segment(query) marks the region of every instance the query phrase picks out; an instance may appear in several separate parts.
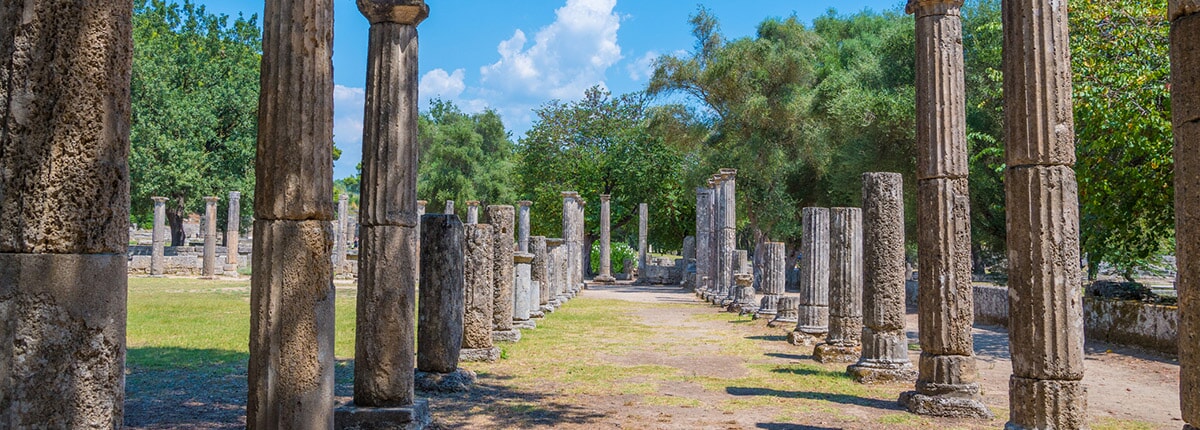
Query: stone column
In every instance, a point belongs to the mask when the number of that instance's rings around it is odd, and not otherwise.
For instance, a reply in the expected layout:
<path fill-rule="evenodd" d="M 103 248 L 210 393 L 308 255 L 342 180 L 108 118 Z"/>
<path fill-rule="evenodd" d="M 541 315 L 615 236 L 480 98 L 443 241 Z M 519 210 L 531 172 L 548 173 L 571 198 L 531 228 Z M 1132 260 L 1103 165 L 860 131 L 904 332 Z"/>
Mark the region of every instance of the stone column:
<path fill-rule="evenodd" d="M 766 242 L 762 248 L 764 254 L 762 259 L 764 263 L 763 278 L 759 283 L 762 287 L 762 297 L 756 317 L 769 319 L 778 313 L 778 303 L 785 291 L 786 275 L 785 270 L 786 258 L 785 244 L 781 242 Z"/>
<path fill-rule="evenodd" d="M 599 275 L 594 278 L 594 281 L 598 283 L 613 283 L 616 279 L 612 276 L 611 265 L 611 208 L 610 203 L 611 197 L 607 194 L 600 194 L 601 203 L 600 226 L 600 252 Z"/>
<path fill-rule="evenodd" d="M 712 189 L 705 187 L 697 187 L 696 192 L 697 197 L 696 204 L 696 290 L 697 294 L 702 296 L 708 292 L 708 284 L 707 280 L 711 278 L 710 267 L 712 248 L 712 233 L 711 229 L 712 217 L 711 211 Z M 638 272 L 644 275 L 644 268 L 640 268 Z"/>
<path fill-rule="evenodd" d="M 645 203 L 640 203 L 638 207 L 639 220 L 638 249 L 638 255 L 637 266 L 639 270 L 647 266 L 648 248 L 648 205 Z"/>
<path fill-rule="evenodd" d="M 1179 302 L 1179 356 L 1181 372 L 1181 408 L 1186 428 L 1193 430 L 1200 428 L 1200 264 L 1196 264 L 1200 256 L 1200 71 L 1200 17 L 1200 3 L 1196 0 L 1174 0 L 1169 2 L 1171 24 L 1172 108 L 1174 131 L 1176 242 L 1179 271 L 1177 279 Z"/>
<path fill-rule="evenodd" d="M 721 190 L 719 203 L 722 207 L 719 220 L 723 237 L 722 264 L 728 267 L 725 275 L 728 279 L 722 281 L 731 288 L 736 284 L 736 277 L 737 272 L 734 267 L 735 262 L 736 238 L 736 224 L 737 220 L 736 199 L 736 182 L 737 170 L 725 168 L 718 171 L 721 178 Z M 727 264 L 724 260 L 729 259 Z"/>
<path fill-rule="evenodd" d="M 798 322 L 795 329 L 789 336 L 789 342 L 796 345 L 814 346 L 824 341 L 828 332 L 829 316 L 829 258 L 830 246 L 829 210 L 825 208 L 806 207 L 802 209 L 803 222 L 802 253 L 799 287 L 800 291 L 799 297 Z"/>
<path fill-rule="evenodd" d="M 563 292 L 569 299 L 574 289 L 577 274 L 581 273 L 581 269 L 576 258 L 576 254 L 582 245 L 579 242 L 578 231 L 578 227 L 575 222 L 577 211 L 577 205 L 578 193 L 571 191 L 562 192 L 563 202 L 563 220 L 562 233 L 565 243 L 566 251 L 567 267 L 564 281 Z"/>
<path fill-rule="evenodd" d="M 513 327 L 514 303 L 514 284 L 515 278 L 513 261 L 514 249 L 514 207 L 505 205 L 493 205 L 487 207 L 485 215 L 488 223 L 492 225 L 493 237 L 493 340 L 500 342 L 514 342 L 519 341 L 521 332 Z"/>
<path fill-rule="evenodd" d="M 205 279 L 211 279 L 215 277 L 217 260 L 216 252 L 217 220 L 217 205 L 218 197 L 212 196 L 204 196 L 205 206 L 204 244 L 202 260 L 202 277 Z"/>
<path fill-rule="evenodd" d="M 520 329 L 531 329 L 536 328 L 536 324 L 531 318 L 531 313 L 529 297 L 532 285 L 532 270 L 531 265 L 534 255 L 529 253 L 516 252 L 511 263 L 515 266 L 513 294 L 514 299 L 509 305 L 512 309 L 513 327 Z"/>
<path fill-rule="evenodd" d="M 417 200 L 418 143 L 417 134 L 418 24 L 428 16 L 429 8 L 420 0 L 396 2 L 380 0 L 359 0 L 359 11 L 370 21 L 363 135 L 362 180 L 359 217 L 360 238 L 356 314 L 354 388 L 354 404 L 337 410 L 338 427 L 345 428 L 356 425 L 369 426 L 394 421 L 414 427 L 429 421 L 427 402 L 415 398 L 413 369 L 415 352 L 416 286 L 419 278 L 422 207 Z M 429 232 L 437 238 L 445 231 Z"/>
<path fill-rule="evenodd" d="M 794 327 L 798 321 L 798 311 L 800 300 L 798 297 L 794 297 L 784 296 L 779 299 L 777 313 L 773 319 L 768 322 L 768 327 Z"/>
<path fill-rule="evenodd" d="M 238 251 L 239 247 L 240 231 L 240 192 L 236 191 L 229 191 L 229 198 L 225 240 L 227 251 L 226 259 L 223 271 L 232 276 L 237 276 L 237 271 L 239 264 L 239 255 Z"/>
<path fill-rule="evenodd" d="M 527 253 L 530 252 L 529 244 L 530 238 L 530 213 L 531 201 L 518 201 L 518 251 Z"/>
<path fill-rule="evenodd" d="M 863 294 L 862 356 L 855 365 L 849 366 L 847 372 L 859 383 L 912 381 L 917 375 L 908 357 L 908 344 L 905 328 L 905 282 L 906 274 L 904 220 L 903 179 L 899 173 L 864 173 L 863 178 Z"/>
<path fill-rule="evenodd" d="M 165 203 L 168 199 L 164 197 L 152 197 L 153 203 L 152 249 L 150 274 L 154 276 L 164 276 L 165 244 L 167 237 L 167 229 L 165 225 Z"/>
<path fill-rule="evenodd" d="M 452 200 L 446 200 L 445 202 L 445 206 L 443 214 L 445 214 L 450 215 L 455 214 L 455 202 Z"/>
<path fill-rule="evenodd" d="M 477 224 L 479 219 L 479 211 L 480 201 L 467 201 L 468 208 L 467 213 L 467 224 Z"/>
<path fill-rule="evenodd" d="M 735 281 L 732 285 L 727 296 L 722 299 L 721 304 L 724 306 L 730 306 L 737 301 L 739 290 L 736 283 L 737 275 L 746 274 L 752 274 L 752 270 L 749 261 L 749 253 L 745 250 L 734 250 L 733 257 L 734 266 L 733 271 Z M 753 276 L 751 276 L 751 282 L 753 282 Z"/>
<path fill-rule="evenodd" d="M 1013 374 L 1010 379 L 1010 414 L 1007 429 L 1078 429 L 1087 427 L 1086 391 L 1081 381 L 1084 375 L 1084 339 L 1080 260 L 1078 191 L 1073 166 L 1075 159 L 1071 61 L 1068 46 L 1068 4 L 1052 0 L 1004 1 L 1004 85 L 1005 103 L 1007 235 L 1009 270 L 1009 335 Z M 1185 96 L 1182 107 L 1195 98 Z"/>
<path fill-rule="evenodd" d="M 970 237 L 964 78 L 960 9 L 963 0 L 909 0 L 906 11 L 916 16 L 918 157 L 917 162 L 918 196 L 918 244 L 920 332 L 922 351 L 916 390 L 901 395 L 901 402 L 912 412 L 926 415 L 987 418 L 992 415 L 981 402 L 971 335 L 973 319 L 973 294 L 970 275 Z"/>
<path fill-rule="evenodd" d="M 548 238 L 546 241 L 549 257 L 547 262 L 548 268 L 549 300 L 548 304 L 552 310 L 556 310 L 566 300 L 562 294 L 563 276 L 565 270 L 561 268 L 565 263 L 563 260 L 562 255 L 565 249 L 564 242 L 561 238 Z"/>
<path fill-rule="evenodd" d="M 530 242 L 531 253 L 535 256 L 531 266 L 532 275 L 532 282 L 537 291 L 537 303 L 531 303 L 531 311 L 533 318 L 542 318 L 546 312 L 552 312 L 554 308 L 549 305 L 550 300 L 552 296 L 549 269 L 550 265 L 549 260 L 548 239 L 543 236 L 532 236 Z"/>
<path fill-rule="evenodd" d="M 428 203 L 426 200 L 418 200 L 417 203 L 417 214 L 418 218 L 425 215 L 426 213 L 426 207 Z"/>
<path fill-rule="evenodd" d="M 123 422 L 127 268 L 127 247 L 129 236 L 129 148 L 130 142 L 131 2 L 58 2 L 42 0 L 28 0 L 0 5 L 0 132 L 0 252 L 0 428 L 120 428 Z"/>
<path fill-rule="evenodd" d="M 575 221 L 577 225 L 576 231 L 578 236 L 578 242 L 580 246 L 577 252 L 577 257 L 579 260 L 578 267 L 582 269 L 581 273 L 578 276 L 578 283 L 574 286 L 573 290 L 576 294 L 585 287 L 584 279 L 590 270 L 590 247 L 587 242 L 586 221 L 586 200 L 580 198 L 577 204 L 575 217 Z"/>
<path fill-rule="evenodd" d="M 487 224 L 468 224 L 465 228 L 465 258 L 464 271 L 465 295 L 465 307 L 462 350 L 460 354 L 460 361 L 494 361 L 500 358 L 500 349 L 494 346 L 492 335 L 493 321 L 493 256 L 494 250 L 492 226 Z"/>
<path fill-rule="evenodd" d="M 464 250 L 465 241 L 463 225 L 457 216 L 452 214 L 428 215 L 422 217 L 420 285 L 418 312 L 417 357 L 416 384 L 424 389 L 440 391 L 466 391 L 474 380 L 473 372 L 459 370 L 458 365 L 463 340 L 465 307 Z"/>
<path fill-rule="evenodd" d="M 736 280 L 736 293 L 734 299 L 729 308 L 729 312 L 736 312 L 740 315 L 756 313 L 758 309 L 758 303 L 756 299 L 756 293 L 753 284 L 754 275 L 746 273 L 738 273 L 735 278 Z"/>
<path fill-rule="evenodd" d="M 339 198 L 337 209 L 337 219 L 335 231 L 334 252 L 334 270 L 335 274 L 345 270 L 347 251 L 348 207 L 348 195 L 343 193 Z"/>
<path fill-rule="evenodd" d="M 824 343 L 815 348 L 813 355 L 816 360 L 823 363 L 853 363 L 858 361 L 861 352 L 862 314 L 862 272 L 863 268 L 862 253 L 862 211 L 858 208 L 832 208 L 830 212 L 830 301 L 829 332 Z"/>

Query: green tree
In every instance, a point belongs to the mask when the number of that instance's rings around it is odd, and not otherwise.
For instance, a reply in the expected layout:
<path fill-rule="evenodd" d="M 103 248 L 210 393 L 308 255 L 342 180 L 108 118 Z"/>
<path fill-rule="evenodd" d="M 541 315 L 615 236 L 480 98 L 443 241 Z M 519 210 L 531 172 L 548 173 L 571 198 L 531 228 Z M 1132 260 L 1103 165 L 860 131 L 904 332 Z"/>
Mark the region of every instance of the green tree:
<path fill-rule="evenodd" d="M 182 224 L 187 213 L 203 211 L 203 195 L 223 196 L 232 189 L 243 192 L 242 217 L 250 217 L 253 209 L 254 166 L 261 38 L 255 16 L 233 19 L 225 15 L 213 14 L 187 0 L 182 5 L 164 0 L 141 0 L 135 4 L 133 22 L 132 119 L 130 169 L 133 219 L 144 226 L 152 216 L 152 196 L 168 197 L 167 214 L 173 245 L 181 245 L 184 238 Z M 220 221 L 224 221 L 227 212 L 218 210 Z"/>
<path fill-rule="evenodd" d="M 421 150 L 418 187 L 418 194 L 432 202 L 478 200 L 482 202 L 501 202 L 510 203 L 515 200 L 514 183 L 512 176 L 514 165 L 514 147 L 499 115 L 493 109 L 470 115 L 464 113 L 451 102 L 435 98 L 431 103 L 430 109 L 419 117 L 419 141 Z"/>

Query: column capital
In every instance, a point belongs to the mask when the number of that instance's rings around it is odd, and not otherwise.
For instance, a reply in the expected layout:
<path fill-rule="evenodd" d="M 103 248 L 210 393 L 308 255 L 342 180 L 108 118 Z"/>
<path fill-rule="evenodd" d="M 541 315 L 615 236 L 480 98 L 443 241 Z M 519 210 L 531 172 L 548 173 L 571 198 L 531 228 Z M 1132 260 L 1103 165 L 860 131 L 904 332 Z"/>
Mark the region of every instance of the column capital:
<path fill-rule="evenodd" d="M 906 8 L 906 13 L 913 14 L 918 18 L 934 15 L 959 15 L 959 11 L 964 4 L 964 0 L 908 0 Z"/>
<path fill-rule="evenodd" d="M 580 196 L 578 192 L 574 191 L 562 191 L 561 194 L 563 198 L 567 198 L 579 200 Z"/>
<path fill-rule="evenodd" d="M 532 201 L 524 200 L 518 202 L 518 206 L 523 207 L 530 207 L 533 203 Z"/>
<path fill-rule="evenodd" d="M 416 26 L 429 16 L 429 7 L 424 0 L 357 0 L 357 5 L 360 11 L 369 21 L 372 25 L 380 23 L 393 23 Z"/>
<path fill-rule="evenodd" d="M 156 204 L 161 204 L 165 203 L 168 199 L 167 197 L 151 197 L 151 198 L 155 203 Z"/>
<path fill-rule="evenodd" d="M 216 203 L 219 199 L 218 197 L 214 196 L 205 196 L 203 198 L 206 203 Z"/>
<path fill-rule="evenodd" d="M 1170 21 L 1174 21 L 1180 18 L 1190 15 L 1200 13 L 1200 0 L 1169 0 L 1168 5 L 1168 15 Z"/>
<path fill-rule="evenodd" d="M 719 170 L 719 175 L 721 175 L 724 179 L 728 180 L 735 179 L 737 175 L 738 171 L 737 169 L 727 168 L 723 168 Z"/>
<path fill-rule="evenodd" d="M 603 202 L 607 202 L 611 200 L 611 195 L 609 194 L 601 194 L 600 196 L 600 200 Z"/>
<path fill-rule="evenodd" d="M 426 200 L 418 200 L 417 203 L 420 206 L 426 206 L 428 203 L 428 201 Z"/>
<path fill-rule="evenodd" d="M 470 200 L 472 201 L 467 201 L 466 204 L 470 207 L 475 207 L 480 206 L 481 202 L 477 200 Z"/>
<path fill-rule="evenodd" d="M 343 193 L 339 196 L 339 200 L 344 202 L 348 202 L 349 199 L 349 195 L 345 193 Z"/>

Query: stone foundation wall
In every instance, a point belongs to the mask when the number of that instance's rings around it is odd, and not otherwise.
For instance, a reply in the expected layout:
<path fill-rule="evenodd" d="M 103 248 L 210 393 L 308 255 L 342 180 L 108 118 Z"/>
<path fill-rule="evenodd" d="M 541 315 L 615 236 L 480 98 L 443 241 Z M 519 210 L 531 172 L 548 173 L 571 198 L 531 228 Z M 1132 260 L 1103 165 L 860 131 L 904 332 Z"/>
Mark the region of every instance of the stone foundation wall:
<path fill-rule="evenodd" d="M 684 266 L 683 259 L 651 258 L 644 270 L 639 269 L 639 276 L 644 283 L 658 285 L 668 285 L 679 284 L 683 281 Z"/>

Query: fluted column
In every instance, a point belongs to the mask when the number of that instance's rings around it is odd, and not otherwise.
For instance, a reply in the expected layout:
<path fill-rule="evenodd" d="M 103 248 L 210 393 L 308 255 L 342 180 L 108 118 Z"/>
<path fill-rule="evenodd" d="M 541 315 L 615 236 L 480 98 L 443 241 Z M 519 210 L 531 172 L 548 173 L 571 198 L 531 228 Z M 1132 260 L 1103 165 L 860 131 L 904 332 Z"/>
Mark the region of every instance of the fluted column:
<path fill-rule="evenodd" d="M 530 250 L 535 257 L 531 266 L 533 286 L 537 289 L 537 303 L 531 303 L 531 310 L 533 318 L 542 318 L 546 312 L 552 312 L 553 308 L 549 303 L 553 295 L 550 278 L 550 258 L 548 246 L 549 239 L 543 236 L 531 236 L 530 241 Z"/>
<path fill-rule="evenodd" d="M 338 410 L 338 425 L 343 428 L 358 422 L 375 424 L 386 422 L 389 409 L 412 409 L 411 420 L 418 422 L 428 419 L 427 405 L 415 397 L 413 368 L 415 351 L 416 287 L 420 274 L 421 213 L 416 197 L 419 147 L 417 143 L 418 59 L 418 24 L 428 16 L 429 10 L 422 0 L 389 1 L 379 0 L 358 0 L 359 11 L 370 21 L 367 61 L 367 77 L 364 115 L 362 177 L 359 218 L 361 243 L 359 257 L 354 380 L 354 411 L 344 408 Z M 430 232 L 438 237 L 445 232 Z"/>
<path fill-rule="evenodd" d="M 712 244 L 712 215 L 711 211 L 712 189 L 707 187 L 697 187 L 696 192 L 697 197 L 696 205 L 696 293 L 702 296 L 710 291 L 708 281 L 711 277 L 711 255 L 713 251 Z M 644 265 L 639 271 L 639 277 L 644 276 Z"/>
<path fill-rule="evenodd" d="M 518 211 L 517 222 L 518 228 L 517 232 L 518 244 L 517 250 L 520 252 L 529 253 L 530 227 L 530 210 L 532 201 L 518 201 Z"/>
<path fill-rule="evenodd" d="M 565 274 L 563 292 L 566 296 L 570 296 L 574 290 L 574 286 L 579 280 L 578 276 L 582 271 L 576 258 L 576 254 L 582 246 L 579 242 L 578 227 L 575 221 L 576 217 L 578 194 L 572 191 L 565 191 L 561 193 L 563 199 L 562 232 L 566 254 L 567 269 Z"/>
<path fill-rule="evenodd" d="M 785 291 L 786 279 L 786 258 L 785 244 L 781 242 L 767 242 L 762 246 L 763 254 L 762 260 L 763 262 L 762 279 L 759 283 L 762 288 L 761 294 L 763 295 L 756 317 L 769 319 L 778 313 L 778 303 Z"/>
<path fill-rule="evenodd" d="M 344 267 L 346 263 L 347 247 L 348 209 L 348 194 L 343 193 L 339 197 L 337 209 L 337 218 L 335 231 L 334 252 L 334 274 L 344 271 Z"/>
<path fill-rule="evenodd" d="M 901 401 L 912 412 L 926 415 L 968 417 L 991 417 L 991 413 L 981 402 L 971 334 L 973 319 L 973 294 L 970 275 L 970 231 L 965 111 L 964 68 L 962 47 L 961 0 L 909 0 L 906 11 L 916 16 L 917 99 L 918 261 L 920 279 L 918 289 L 920 337 L 922 349 L 916 390 L 902 394 Z"/>
<path fill-rule="evenodd" d="M 225 242 L 227 250 L 226 260 L 223 269 L 227 275 L 236 276 L 239 263 L 239 253 L 238 253 L 240 234 L 240 192 L 236 191 L 229 191 L 227 222 L 225 236 Z"/>
<path fill-rule="evenodd" d="M 462 349 L 460 357 L 461 361 L 494 361 L 499 359 L 500 351 L 493 343 L 493 316 L 494 312 L 493 287 L 493 257 L 494 251 L 492 226 L 487 224 L 470 224 L 465 227 L 465 257 L 464 270 L 465 296 L 464 331 Z"/>
<path fill-rule="evenodd" d="M 828 332 L 829 316 L 829 212 L 827 208 L 806 207 L 802 209 L 803 225 L 801 271 L 797 327 L 789 335 L 789 342 L 798 345 L 814 346 L 824 341 Z"/>
<path fill-rule="evenodd" d="M 830 269 L 829 273 L 830 295 L 829 330 L 824 344 L 818 345 L 814 350 L 814 358 L 819 362 L 853 363 L 858 361 L 861 352 L 862 316 L 862 211 L 858 208 L 831 208 L 830 213 Z"/>
<path fill-rule="evenodd" d="M 513 327 L 514 303 L 514 287 L 515 277 L 513 259 L 515 242 L 514 237 L 515 212 L 513 206 L 501 205 L 487 206 L 485 213 L 486 219 L 493 229 L 493 335 L 494 341 L 511 342 L 519 341 L 521 332 Z"/>
<path fill-rule="evenodd" d="M 129 237 L 129 181 L 131 37 L 131 2 L 111 1 L 64 2 L 43 0 L 5 1 L 0 6 L 0 315 L 0 428 L 120 428 L 123 415 L 126 339 L 127 248 Z"/>
<path fill-rule="evenodd" d="M 208 279 L 215 277 L 217 260 L 216 251 L 217 221 L 217 207 L 218 197 L 212 196 L 207 196 L 203 198 L 205 202 L 205 213 L 204 240 L 202 260 L 202 277 Z"/>
<path fill-rule="evenodd" d="M 903 177 L 897 173 L 864 173 L 863 178 L 863 321 L 861 357 L 856 364 L 848 367 L 848 373 L 857 381 L 863 383 L 912 381 L 917 375 L 908 357 L 908 344 L 905 326 L 905 280 L 906 276 L 903 187 Z"/>
<path fill-rule="evenodd" d="M 1180 397 L 1184 423 L 1192 430 L 1200 428 L 1200 0 L 1170 0 L 1169 11 L 1171 21 L 1172 109 L 1174 132 L 1176 244 L 1179 270 L 1177 280 L 1180 318 L 1179 333 L 1179 356 L 1181 372 Z"/>
<path fill-rule="evenodd" d="M 480 201 L 467 201 L 468 208 L 467 213 L 467 224 L 477 224 L 479 219 L 479 213 Z"/>
<path fill-rule="evenodd" d="M 164 275 L 165 245 L 167 238 L 167 229 L 165 225 L 165 203 L 168 199 L 164 197 L 152 197 L 153 202 L 152 250 L 150 275 L 159 276 Z"/>
<path fill-rule="evenodd" d="M 640 203 L 638 207 L 638 262 L 637 262 L 639 270 L 647 266 L 648 252 L 648 205 L 645 203 Z"/>
<path fill-rule="evenodd" d="M 1007 158 L 1006 191 L 1008 236 L 1010 345 L 1013 373 L 1009 383 L 1010 415 L 1007 429 L 1079 429 L 1087 427 L 1086 392 L 1081 381 L 1084 375 L 1084 340 L 1080 261 L 1078 192 L 1073 167 L 1075 156 L 1071 69 L 1068 30 L 1068 4 L 1053 0 L 1004 0 L 1004 79 L 1006 154 Z"/>
<path fill-rule="evenodd" d="M 717 221 L 720 235 L 719 262 L 721 269 L 717 279 L 720 283 L 720 291 L 718 300 L 728 297 L 734 286 L 736 272 L 734 267 L 736 246 L 736 169 L 721 169 L 718 174 L 720 178 L 718 199 L 717 203 L 719 207 Z"/>
<path fill-rule="evenodd" d="M 612 275 L 611 270 L 611 196 L 607 194 L 600 194 L 601 203 L 600 222 L 600 251 L 599 274 L 594 279 L 595 282 L 602 283 L 611 283 L 616 281 Z"/>

